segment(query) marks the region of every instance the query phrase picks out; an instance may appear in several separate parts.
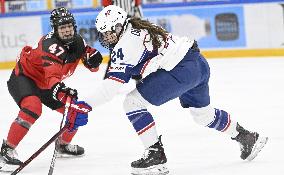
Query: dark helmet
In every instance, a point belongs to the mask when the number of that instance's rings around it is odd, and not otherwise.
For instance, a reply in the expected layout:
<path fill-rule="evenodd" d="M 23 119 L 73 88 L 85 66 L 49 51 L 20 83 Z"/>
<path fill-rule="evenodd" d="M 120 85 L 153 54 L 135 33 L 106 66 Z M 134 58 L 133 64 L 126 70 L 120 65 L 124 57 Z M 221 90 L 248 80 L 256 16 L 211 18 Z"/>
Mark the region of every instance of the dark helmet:
<path fill-rule="evenodd" d="M 67 9 L 63 7 L 59 7 L 51 11 L 50 22 L 50 24 L 54 31 L 54 33 L 58 39 L 59 39 L 63 42 L 67 44 L 69 44 L 73 42 L 77 33 L 76 28 L 77 28 L 75 18 L 74 18 L 72 13 L 67 10 Z M 67 23 L 72 23 L 74 27 L 74 35 L 72 39 L 63 39 L 59 38 L 58 31 L 58 26 L 66 24 L 69 24 Z"/>

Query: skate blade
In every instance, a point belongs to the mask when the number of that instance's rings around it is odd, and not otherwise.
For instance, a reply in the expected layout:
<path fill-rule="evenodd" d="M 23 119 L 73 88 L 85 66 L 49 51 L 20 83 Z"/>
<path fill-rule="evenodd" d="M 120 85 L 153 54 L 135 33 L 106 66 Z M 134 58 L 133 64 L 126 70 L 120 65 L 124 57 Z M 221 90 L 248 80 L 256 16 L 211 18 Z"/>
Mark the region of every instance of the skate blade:
<path fill-rule="evenodd" d="M 0 156 L 0 171 L 1 173 L 4 172 L 10 173 L 14 171 L 15 169 L 19 167 L 19 165 L 15 165 L 7 164 L 3 157 Z"/>
<path fill-rule="evenodd" d="M 1 165 L 0 170 L 1 173 L 9 173 L 9 174 L 15 170 L 20 166 L 18 165 L 14 165 L 4 164 L 6 165 Z"/>
<path fill-rule="evenodd" d="M 262 149 L 266 144 L 268 140 L 268 137 L 260 137 L 257 141 L 253 148 L 252 153 L 248 156 L 246 160 L 251 161 L 255 158 Z"/>
<path fill-rule="evenodd" d="M 76 158 L 80 158 L 84 156 L 85 156 L 85 154 L 79 155 L 75 155 L 65 154 L 57 153 L 56 157 L 60 159 L 69 159 Z"/>
<path fill-rule="evenodd" d="M 166 164 L 162 164 L 160 165 L 156 165 L 146 168 L 132 168 L 132 170 L 131 174 L 134 175 L 165 175 L 169 173 L 169 171 L 166 166 Z"/>

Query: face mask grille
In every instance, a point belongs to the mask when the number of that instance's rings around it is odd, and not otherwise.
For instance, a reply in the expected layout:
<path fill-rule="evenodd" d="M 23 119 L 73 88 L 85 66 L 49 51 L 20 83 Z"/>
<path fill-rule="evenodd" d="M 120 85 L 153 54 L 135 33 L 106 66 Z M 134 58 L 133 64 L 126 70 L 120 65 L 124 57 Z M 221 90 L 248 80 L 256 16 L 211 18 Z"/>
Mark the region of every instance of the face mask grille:
<path fill-rule="evenodd" d="M 111 44 L 109 41 L 109 38 L 111 37 L 115 37 L 113 34 L 113 36 L 109 36 L 107 37 L 103 35 L 103 34 L 99 32 L 98 34 L 98 38 L 101 45 L 105 48 L 109 50 L 112 50 L 114 48 L 115 44 Z M 113 40 L 115 40 L 114 38 Z"/>

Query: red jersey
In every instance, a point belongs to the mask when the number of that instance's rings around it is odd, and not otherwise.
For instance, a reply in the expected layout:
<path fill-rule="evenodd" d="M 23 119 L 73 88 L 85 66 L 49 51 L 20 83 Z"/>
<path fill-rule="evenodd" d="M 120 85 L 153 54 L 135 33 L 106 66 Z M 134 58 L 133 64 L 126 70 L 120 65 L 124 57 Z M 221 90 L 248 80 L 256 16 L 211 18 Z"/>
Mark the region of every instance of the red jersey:
<path fill-rule="evenodd" d="M 27 46 L 23 48 L 16 66 L 15 71 L 16 75 L 21 73 L 28 77 L 32 79 L 40 89 L 50 89 L 55 84 L 72 75 L 76 68 L 79 63 L 80 59 L 83 59 L 84 55 L 93 49 L 86 45 L 83 39 L 80 35 L 76 35 L 75 41 L 69 46 L 64 45 L 63 43 L 54 36 L 53 32 L 50 33 L 42 37 L 38 43 L 37 47 L 33 47 Z M 96 71 L 99 69 L 91 70 L 92 71 Z"/>

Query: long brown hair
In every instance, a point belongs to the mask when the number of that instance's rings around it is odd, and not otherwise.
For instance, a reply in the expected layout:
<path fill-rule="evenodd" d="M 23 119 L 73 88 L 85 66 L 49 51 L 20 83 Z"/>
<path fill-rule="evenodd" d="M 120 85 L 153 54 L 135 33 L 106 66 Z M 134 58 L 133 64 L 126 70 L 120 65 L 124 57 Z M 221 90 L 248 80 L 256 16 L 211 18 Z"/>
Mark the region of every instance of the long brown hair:
<path fill-rule="evenodd" d="M 129 18 L 129 23 L 131 23 L 133 27 L 133 28 L 138 29 L 145 29 L 149 32 L 151 40 L 152 40 L 153 48 L 156 49 L 160 47 L 161 47 L 161 41 L 159 40 L 159 36 L 161 36 L 165 42 L 168 32 L 164 29 L 161 27 L 154 24 L 153 24 L 147 20 L 145 20 L 138 18 L 134 17 L 130 19 Z"/>

